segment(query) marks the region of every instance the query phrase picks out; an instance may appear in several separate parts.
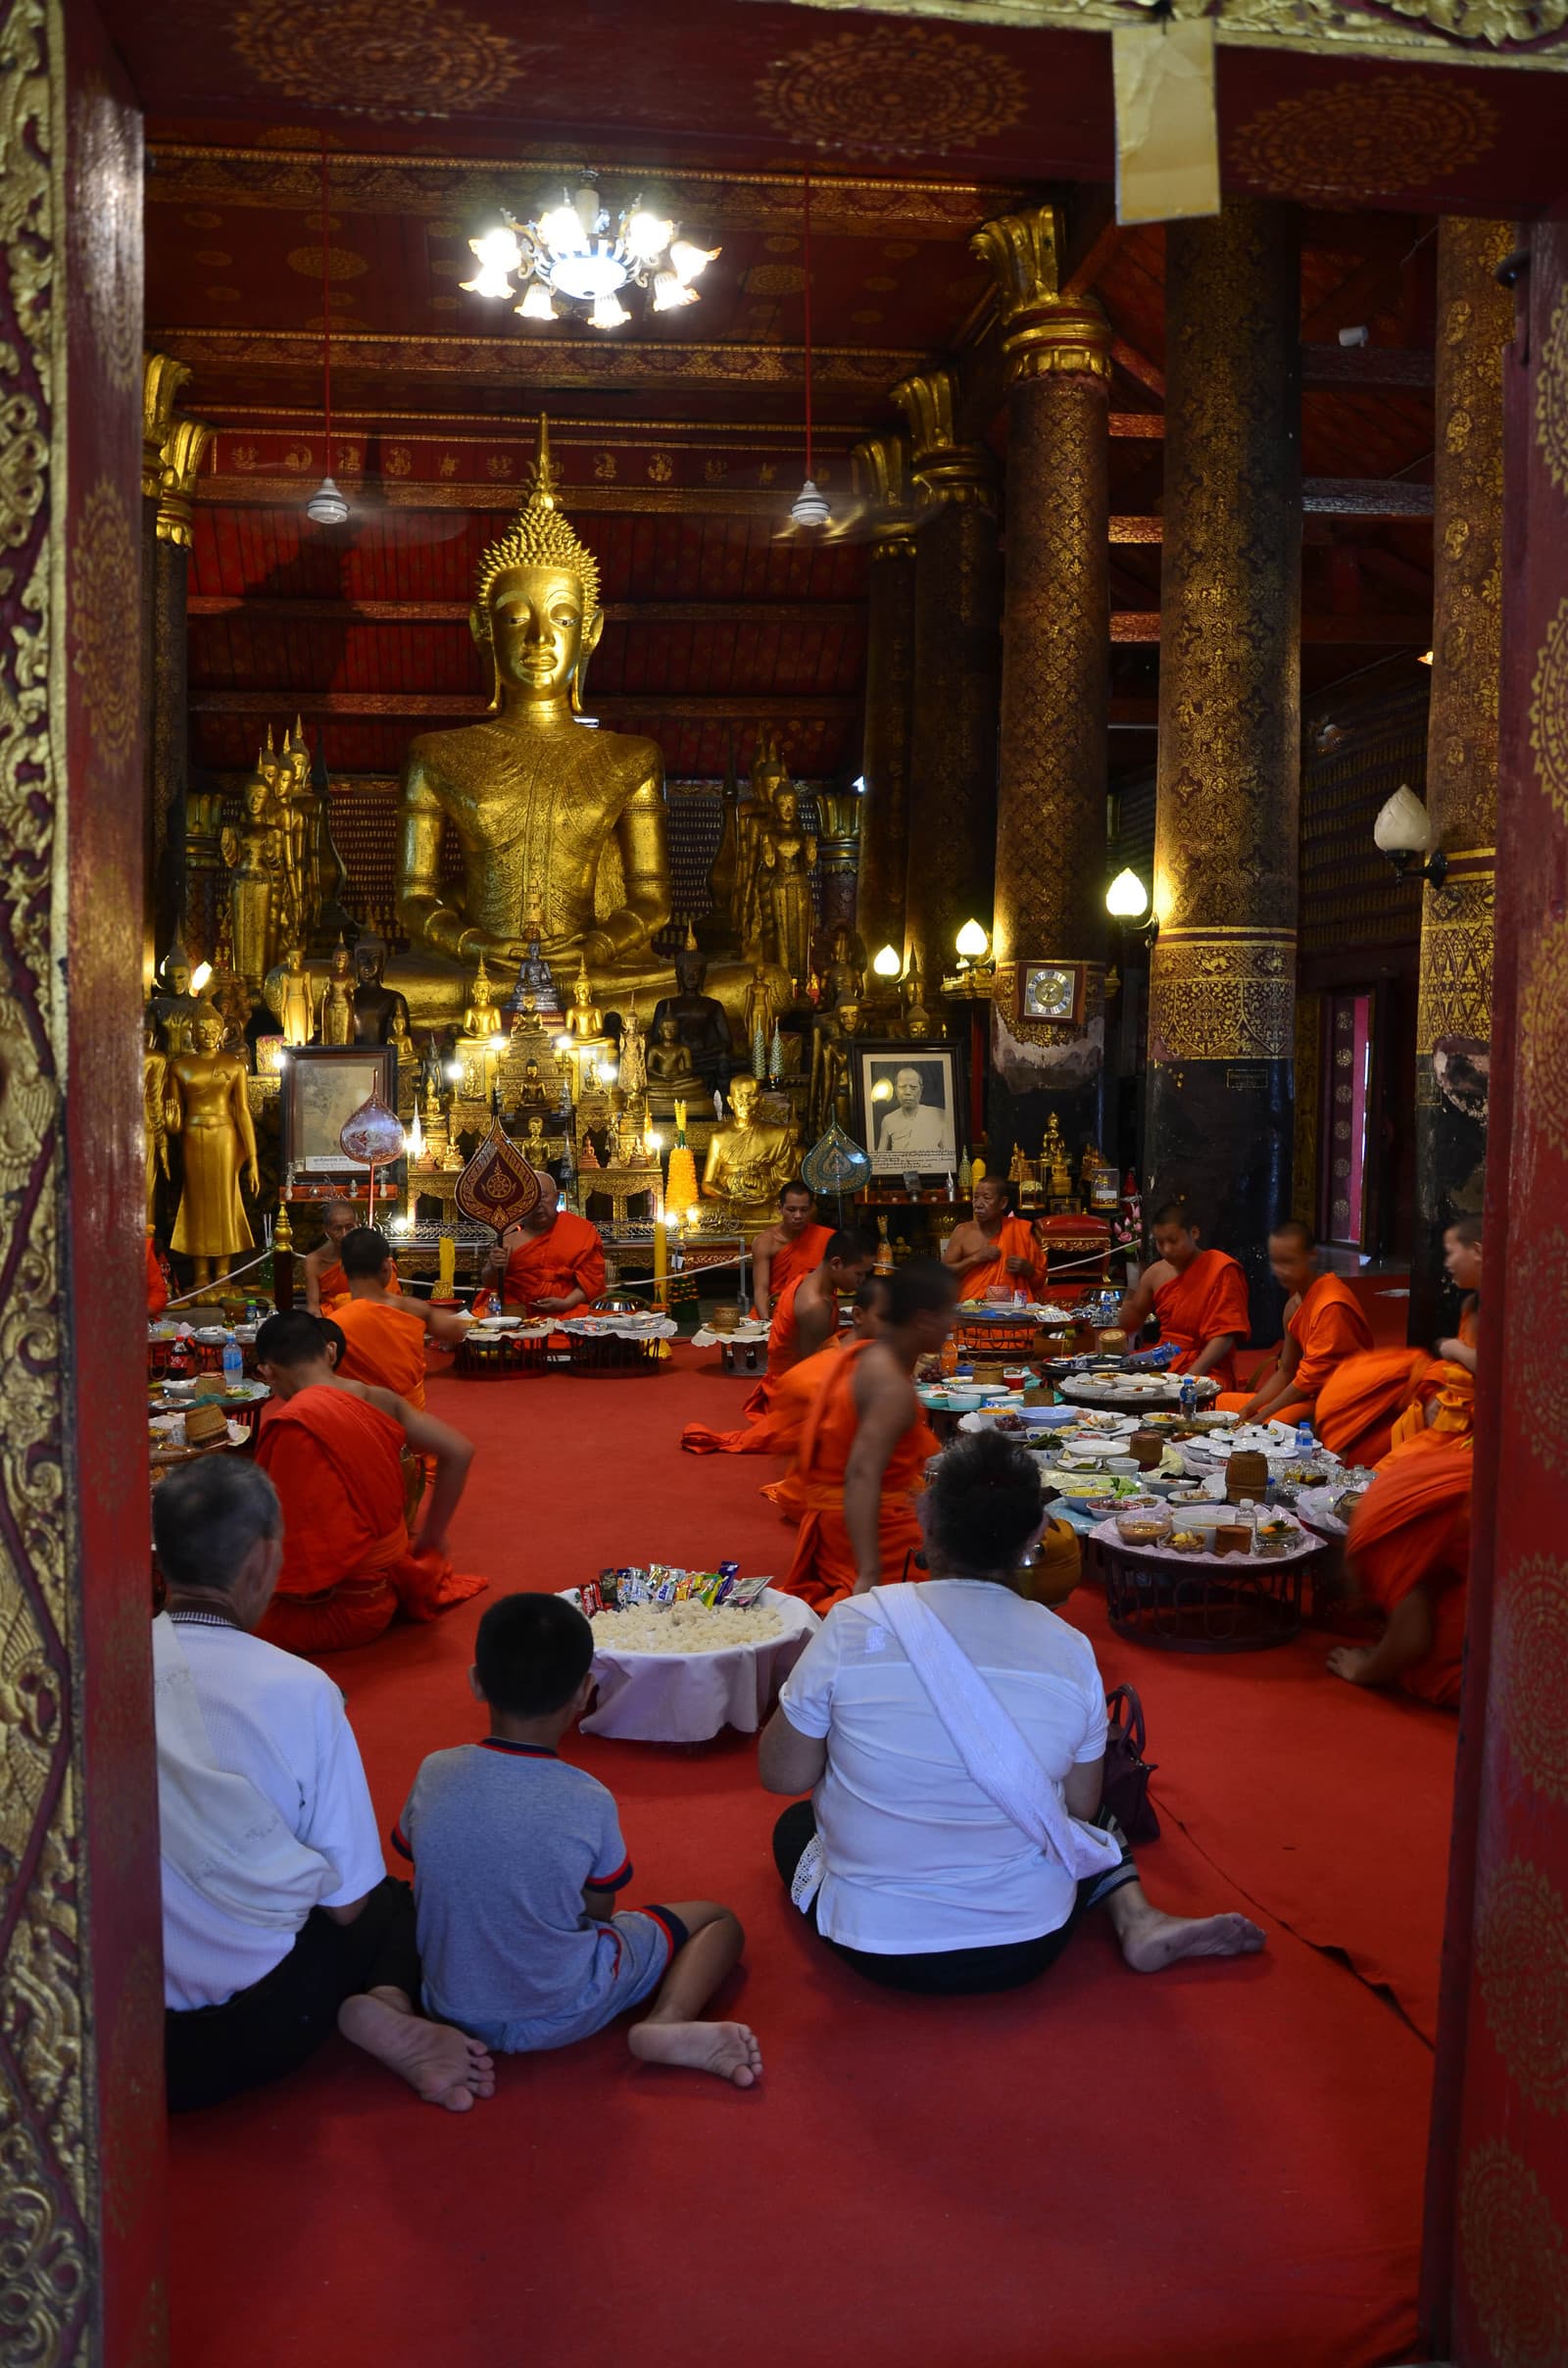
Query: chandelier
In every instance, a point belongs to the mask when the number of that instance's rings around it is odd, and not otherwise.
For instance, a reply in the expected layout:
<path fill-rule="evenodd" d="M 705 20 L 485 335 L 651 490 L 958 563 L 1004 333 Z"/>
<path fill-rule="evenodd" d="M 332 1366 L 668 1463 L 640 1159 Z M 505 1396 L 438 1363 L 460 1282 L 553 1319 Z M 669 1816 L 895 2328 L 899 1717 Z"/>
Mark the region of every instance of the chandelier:
<path fill-rule="evenodd" d="M 549 321 L 562 318 L 557 305 L 585 309 L 591 325 L 606 331 L 631 319 L 619 296 L 630 285 L 649 292 L 653 311 L 663 312 L 699 301 L 695 281 L 721 250 L 706 250 L 677 235 L 677 225 L 638 199 L 613 217 L 603 205 L 597 186 L 587 180 L 572 195 L 563 189 L 560 202 L 543 208 L 536 219 L 521 222 L 503 207 L 503 225 L 467 242 L 480 265 L 473 278 L 461 284 L 466 292 L 493 299 L 521 296 L 514 308 L 524 320 Z"/>

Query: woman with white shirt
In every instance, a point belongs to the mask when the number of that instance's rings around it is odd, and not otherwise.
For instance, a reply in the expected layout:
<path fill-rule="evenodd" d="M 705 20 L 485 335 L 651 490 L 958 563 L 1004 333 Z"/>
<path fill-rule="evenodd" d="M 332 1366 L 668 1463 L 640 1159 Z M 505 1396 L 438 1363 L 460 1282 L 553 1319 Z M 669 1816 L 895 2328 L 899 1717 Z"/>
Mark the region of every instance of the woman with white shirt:
<path fill-rule="evenodd" d="M 783 1812 L 774 1834 L 775 1858 L 797 1903 L 840 1955 L 883 1986 L 948 1996 L 1009 1989 L 1038 1976 L 1057 1958 L 1083 1909 L 1104 1903 L 1128 1966 L 1152 1972 L 1187 1956 L 1251 1953 L 1264 1946 L 1262 1931 L 1237 1912 L 1193 1920 L 1165 1915 L 1148 1902 L 1121 1831 L 1101 1804 L 1107 1717 L 1093 1649 L 1082 1635 L 1021 1592 L 1020 1564 L 1045 1526 L 1040 1486 L 1032 1457 L 992 1429 L 950 1448 L 921 1502 L 930 1583 L 874 1588 L 836 1605 L 790 1675 L 760 1748 L 760 1777 L 769 1792 L 813 1795 Z"/>

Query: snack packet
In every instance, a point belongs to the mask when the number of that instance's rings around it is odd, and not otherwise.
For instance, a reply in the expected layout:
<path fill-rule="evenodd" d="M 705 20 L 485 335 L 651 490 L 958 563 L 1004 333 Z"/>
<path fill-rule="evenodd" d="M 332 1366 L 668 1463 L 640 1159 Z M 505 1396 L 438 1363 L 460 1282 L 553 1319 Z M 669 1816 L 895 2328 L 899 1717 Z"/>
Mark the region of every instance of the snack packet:
<path fill-rule="evenodd" d="M 597 1583 L 603 1606 L 608 1609 L 619 1608 L 619 1572 L 613 1569 L 601 1569 Z"/>
<path fill-rule="evenodd" d="M 600 1585 L 597 1581 L 589 1581 L 580 1589 L 579 1607 L 585 1616 L 591 1619 L 606 1608 Z"/>
<path fill-rule="evenodd" d="M 742 1578 L 737 1577 L 724 1600 L 731 1607 L 744 1608 L 758 1602 L 763 1593 L 772 1583 L 771 1574 Z"/>
<path fill-rule="evenodd" d="M 652 1606 L 657 1609 L 665 1610 L 672 1608 L 678 1598 L 677 1593 L 680 1573 L 656 1565 L 649 1575 L 655 1581 L 652 1591 Z"/>

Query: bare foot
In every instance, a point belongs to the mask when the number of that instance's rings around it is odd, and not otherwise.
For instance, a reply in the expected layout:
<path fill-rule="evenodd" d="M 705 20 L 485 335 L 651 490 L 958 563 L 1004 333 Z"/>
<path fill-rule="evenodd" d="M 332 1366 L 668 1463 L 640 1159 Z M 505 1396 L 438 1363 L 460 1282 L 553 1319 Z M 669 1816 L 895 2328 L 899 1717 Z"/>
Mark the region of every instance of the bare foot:
<path fill-rule="evenodd" d="M 632 2053 L 642 2060 L 676 2065 L 707 2071 L 743 2089 L 752 2087 L 761 2075 L 761 2060 L 759 2043 L 747 2025 L 731 2022 L 661 2022 L 646 2020 L 632 2027 L 627 2038 Z"/>
<path fill-rule="evenodd" d="M 1326 1658 L 1326 1667 L 1329 1672 L 1354 1685 L 1367 1686 L 1373 1682 L 1367 1672 L 1375 1656 L 1374 1649 L 1367 1647 L 1340 1646 L 1330 1652 Z"/>
<path fill-rule="evenodd" d="M 457 2028 L 418 2017 L 403 1991 L 385 1988 L 349 1998 L 340 2008 L 337 2019 L 340 2032 L 350 2042 L 403 2077 L 422 2099 L 454 2112 L 469 2111 L 476 2097 L 492 2096 L 495 2086 L 494 2065 L 488 2050 Z"/>
<path fill-rule="evenodd" d="M 1235 1911 L 1199 1919 L 1174 1917 L 1153 1909 L 1130 1924 L 1120 1938 L 1124 1960 L 1134 1971 L 1156 1972 L 1184 1958 L 1195 1956 L 1228 1956 L 1257 1952 L 1266 1946 L 1264 1932 L 1247 1917 Z"/>

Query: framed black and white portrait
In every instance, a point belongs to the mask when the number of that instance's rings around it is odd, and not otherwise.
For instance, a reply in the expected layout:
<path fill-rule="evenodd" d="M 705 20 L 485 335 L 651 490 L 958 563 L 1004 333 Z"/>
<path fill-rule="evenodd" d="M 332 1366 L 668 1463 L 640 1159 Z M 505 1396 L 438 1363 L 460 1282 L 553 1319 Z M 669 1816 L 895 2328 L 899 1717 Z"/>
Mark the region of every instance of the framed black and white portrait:
<path fill-rule="evenodd" d="M 961 1156 L 961 1085 L 956 1049 L 924 1043 L 859 1043 L 855 1046 L 858 1117 L 874 1174 L 882 1176 L 911 1174 L 939 1176 L 957 1168 Z"/>
<path fill-rule="evenodd" d="M 343 1126 L 377 1090 L 389 1109 L 396 1106 L 396 1048 L 375 1046 L 322 1047 L 290 1047 L 281 1063 L 281 1155 L 285 1166 L 292 1165 L 299 1176 L 364 1177 L 366 1166 L 345 1157 L 339 1140 Z"/>

